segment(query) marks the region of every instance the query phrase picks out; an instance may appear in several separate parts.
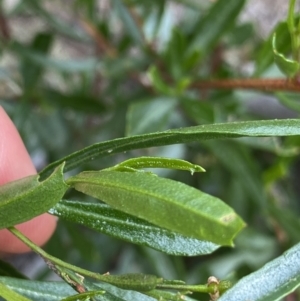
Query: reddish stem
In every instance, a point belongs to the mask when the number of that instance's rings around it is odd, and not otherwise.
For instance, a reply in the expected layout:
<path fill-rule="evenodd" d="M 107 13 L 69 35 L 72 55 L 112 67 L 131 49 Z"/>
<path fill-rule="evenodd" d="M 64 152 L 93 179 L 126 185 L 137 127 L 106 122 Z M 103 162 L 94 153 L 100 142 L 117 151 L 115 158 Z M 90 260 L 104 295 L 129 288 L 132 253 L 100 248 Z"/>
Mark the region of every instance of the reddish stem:
<path fill-rule="evenodd" d="M 253 90 L 274 91 L 291 91 L 300 92 L 300 85 L 299 81 L 292 79 L 284 79 L 280 78 L 268 79 L 258 79 L 253 78 L 249 79 L 226 79 L 201 81 L 191 84 L 190 88 L 203 89 L 249 89 Z"/>

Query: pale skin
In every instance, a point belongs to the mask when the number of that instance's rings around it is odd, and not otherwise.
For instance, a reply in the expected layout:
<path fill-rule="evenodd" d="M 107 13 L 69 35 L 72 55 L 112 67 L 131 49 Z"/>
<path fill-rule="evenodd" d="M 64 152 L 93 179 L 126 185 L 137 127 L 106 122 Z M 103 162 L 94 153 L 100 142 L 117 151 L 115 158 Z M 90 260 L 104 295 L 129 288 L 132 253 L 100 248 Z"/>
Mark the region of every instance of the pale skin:
<path fill-rule="evenodd" d="M 14 125 L 1 106 L 0 107 L 0 185 L 31 175 L 36 174 L 36 170 L 24 145 Z M 56 226 L 56 218 L 48 214 L 44 214 L 29 221 L 16 226 L 19 230 L 35 243 L 40 246 L 44 244 L 50 237 L 54 231 Z M 22 253 L 30 251 L 29 248 L 16 238 L 7 230 L 0 230 L 0 253 Z"/>

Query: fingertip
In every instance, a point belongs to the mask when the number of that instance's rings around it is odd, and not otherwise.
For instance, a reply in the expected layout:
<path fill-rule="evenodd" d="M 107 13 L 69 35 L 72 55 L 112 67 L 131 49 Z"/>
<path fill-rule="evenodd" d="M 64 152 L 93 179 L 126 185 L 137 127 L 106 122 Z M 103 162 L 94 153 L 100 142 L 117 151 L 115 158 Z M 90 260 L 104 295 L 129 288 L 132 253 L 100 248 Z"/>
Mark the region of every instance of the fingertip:
<path fill-rule="evenodd" d="M 13 123 L 1 106 L 0 108 L 0 171 L 0 185 L 31 175 L 36 174 L 35 168 L 19 134 Z"/>
<path fill-rule="evenodd" d="M 31 175 L 36 174 L 36 170 L 18 132 L 13 123 L 0 105 L 0 185 Z M 19 225 L 17 227 L 20 231 L 38 245 L 43 245 L 50 237 L 54 231 L 56 226 L 56 218 L 48 214 L 44 214 L 29 221 Z M 7 230 L 0 230 L 0 252 L 13 253 L 20 253 L 29 251 L 29 248 L 27 247 Z"/>
<path fill-rule="evenodd" d="M 56 227 L 57 221 L 56 217 L 52 216 L 48 214 L 44 214 L 26 222 L 18 225 L 15 227 L 34 243 L 40 246 L 44 245 L 49 239 L 53 233 Z M 18 239 L 11 233 L 5 229 L 0 231 L 0 253 L 9 253 L 14 254 L 27 252 L 32 250 L 23 243 L 23 242 Z"/>

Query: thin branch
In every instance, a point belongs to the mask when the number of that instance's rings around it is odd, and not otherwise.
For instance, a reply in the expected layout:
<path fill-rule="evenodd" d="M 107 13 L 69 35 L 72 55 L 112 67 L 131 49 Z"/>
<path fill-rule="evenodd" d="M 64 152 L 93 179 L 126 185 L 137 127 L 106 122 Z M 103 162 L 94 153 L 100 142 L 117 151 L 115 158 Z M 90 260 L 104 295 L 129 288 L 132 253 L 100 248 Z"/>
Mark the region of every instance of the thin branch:
<path fill-rule="evenodd" d="M 117 56 L 117 51 L 109 42 L 104 36 L 92 23 L 87 20 L 81 19 L 80 21 L 83 27 L 90 37 L 92 37 L 96 44 L 99 50 L 104 53 L 113 58 Z"/>
<path fill-rule="evenodd" d="M 300 83 L 296 80 L 273 78 L 275 79 L 225 79 L 207 80 L 196 82 L 190 85 L 190 88 L 201 89 L 203 90 L 208 89 L 241 89 L 257 90 L 270 91 L 291 91 L 300 92 Z"/>
<path fill-rule="evenodd" d="M 2 7 L 0 5 L 0 32 L 2 36 L 5 41 L 9 41 L 10 39 L 10 30 L 6 19 L 4 15 Z"/>

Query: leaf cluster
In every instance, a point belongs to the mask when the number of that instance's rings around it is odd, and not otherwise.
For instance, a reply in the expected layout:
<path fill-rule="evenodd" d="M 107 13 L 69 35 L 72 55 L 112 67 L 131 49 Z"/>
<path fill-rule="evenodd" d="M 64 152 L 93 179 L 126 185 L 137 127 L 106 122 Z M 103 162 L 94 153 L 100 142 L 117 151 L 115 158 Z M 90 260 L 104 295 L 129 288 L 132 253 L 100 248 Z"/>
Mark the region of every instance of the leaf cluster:
<path fill-rule="evenodd" d="M 299 17 L 294 13 L 295 1 L 291 0 L 287 20 L 279 23 L 264 41 L 258 34 L 254 22 L 242 23 L 239 18 L 248 1 L 244 0 L 195 1 L 191 0 L 109 0 L 39 1 L 25 0 L 8 7 L 0 3 L 1 66 L 0 101 L 17 126 L 40 174 L 0 186 L 0 228 L 7 228 L 44 259 L 48 267 L 34 280 L 29 280 L 7 262 L 0 261 L 0 300 L 25 300 L 65 301 L 80 300 L 123 301 L 236 300 L 280 300 L 290 293 L 299 298 L 298 288 L 300 283 L 299 200 L 300 107 L 298 93 L 266 91 L 251 92 L 235 89 L 220 90 L 196 87 L 204 80 L 231 80 L 254 76 L 258 81 L 264 77 L 280 77 L 297 84 L 299 71 Z M 58 229 L 43 251 L 12 227 L 45 212 L 59 217 Z M 49 282 L 46 277 L 53 270 L 65 282 Z M 252 66 L 251 75 L 243 66 Z M 14 26 L 21 29 L 21 34 L 13 30 Z"/>

